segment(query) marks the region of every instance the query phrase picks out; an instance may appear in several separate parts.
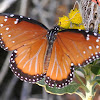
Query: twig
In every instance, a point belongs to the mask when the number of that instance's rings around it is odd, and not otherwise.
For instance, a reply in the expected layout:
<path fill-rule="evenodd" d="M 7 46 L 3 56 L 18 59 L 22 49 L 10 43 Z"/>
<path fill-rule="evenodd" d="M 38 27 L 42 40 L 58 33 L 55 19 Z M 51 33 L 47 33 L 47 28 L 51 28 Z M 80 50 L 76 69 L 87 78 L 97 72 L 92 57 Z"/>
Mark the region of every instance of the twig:
<path fill-rule="evenodd" d="M 21 0 L 21 2 L 19 14 L 23 15 L 24 16 L 28 15 L 27 14 L 28 9 L 28 5 L 30 1 L 31 0 Z"/>
<path fill-rule="evenodd" d="M 16 82 L 17 84 L 18 78 L 15 76 L 13 76 L 13 77 L 9 83 L 7 87 L 7 90 L 6 88 L 2 96 L 1 97 L 2 99 L 0 100 L 10 100 L 10 98 L 9 98 L 11 94 L 13 89 L 14 89 Z"/>
<path fill-rule="evenodd" d="M 45 5 L 41 6 L 41 4 L 45 3 L 44 4 L 47 4 L 47 1 L 44 3 L 44 1 L 41 0 L 40 2 L 39 0 L 32 0 L 33 4 L 35 4 L 35 7 L 33 8 L 32 12 L 34 14 L 35 11 L 35 16 L 36 16 L 36 13 L 38 15 L 41 21 L 42 22 L 48 27 L 50 27 L 50 25 L 48 23 L 47 18 L 51 16 L 51 14 L 49 14 L 49 16 L 48 16 L 48 12 L 44 10 Z M 49 13 L 50 13 L 50 12 Z"/>
<path fill-rule="evenodd" d="M 4 63 L 0 72 L 0 84 L 1 84 L 4 78 L 7 73 L 9 67 L 7 66 L 9 66 L 9 62 L 10 56 L 12 52 L 8 52 L 8 54 L 6 58 Z"/>
<path fill-rule="evenodd" d="M 31 92 L 32 88 L 32 84 L 30 84 L 27 82 L 23 82 L 22 93 L 21 91 L 21 96 L 20 100 L 27 100 Z"/>
<path fill-rule="evenodd" d="M 11 5 L 17 1 L 18 0 L 5 0 L 1 2 L 0 5 L 0 13 L 1 13 L 8 9 Z"/>
<path fill-rule="evenodd" d="M 43 92 L 42 91 L 43 95 L 43 99 L 45 100 L 48 100 L 48 93 L 44 90 L 46 89 L 42 88 Z"/>

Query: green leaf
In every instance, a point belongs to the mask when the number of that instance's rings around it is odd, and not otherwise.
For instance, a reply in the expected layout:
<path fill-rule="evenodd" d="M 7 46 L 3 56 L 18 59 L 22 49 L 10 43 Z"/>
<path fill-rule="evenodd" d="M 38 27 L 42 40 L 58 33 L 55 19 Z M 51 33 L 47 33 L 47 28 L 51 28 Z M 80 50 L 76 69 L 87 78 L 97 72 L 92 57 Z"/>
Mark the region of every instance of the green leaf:
<path fill-rule="evenodd" d="M 100 80 L 99 80 L 97 82 L 100 86 Z"/>
<path fill-rule="evenodd" d="M 97 64 L 91 67 L 91 71 L 96 75 L 100 75 L 100 63 L 98 64 Z"/>
<path fill-rule="evenodd" d="M 94 80 L 95 81 L 100 85 L 100 76 L 96 76 Z"/>
<path fill-rule="evenodd" d="M 84 68 L 78 68 L 75 70 L 82 72 L 80 73 L 85 74 L 84 70 L 82 69 Z"/>
<path fill-rule="evenodd" d="M 52 88 L 50 87 L 46 84 L 45 83 L 43 78 L 41 81 L 37 82 L 38 85 L 44 87 L 46 91 L 52 94 L 56 94 L 61 95 L 68 93 L 71 94 L 77 91 L 77 89 L 81 86 L 75 82 L 69 83 L 71 84 L 63 88 L 59 89 L 56 87 Z"/>
<path fill-rule="evenodd" d="M 52 88 L 47 85 L 46 86 L 45 88 L 47 92 L 51 93 L 52 94 L 57 94 L 62 95 L 66 93 L 72 94 L 72 93 L 76 92 L 76 90 L 81 86 L 75 82 L 71 82 L 73 83 L 69 83 L 71 84 L 65 87 L 60 89 L 56 88 L 57 87 Z"/>
<path fill-rule="evenodd" d="M 42 80 L 36 83 L 37 84 L 40 86 L 44 86 L 45 84 L 44 77 Z"/>

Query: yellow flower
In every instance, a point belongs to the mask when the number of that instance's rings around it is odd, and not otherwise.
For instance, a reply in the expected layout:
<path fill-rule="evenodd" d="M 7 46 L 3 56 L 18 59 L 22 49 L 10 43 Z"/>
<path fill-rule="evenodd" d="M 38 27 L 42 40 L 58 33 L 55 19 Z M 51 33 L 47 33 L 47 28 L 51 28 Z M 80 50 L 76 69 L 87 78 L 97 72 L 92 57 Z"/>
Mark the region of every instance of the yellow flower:
<path fill-rule="evenodd" d="M 58 25 L 63 28 L 68 29 L 70 25 L 70 21 L 68 17 L 66 16 L 62 16 L 64 17 L 60 17 L 59 20 Z"/>
<path fill-rule="evenodd" d="M 99 35 L 100 33 L 100 23 L 98 27 L 99 31 Z"/>
<path fill-rule="evenodd" d="M 84 30 L 85 29 L 84 25 L 83 25 L 71 24 L 73 25 L 68 28 L 73 29 L 79 29 Z"/>
<path fill-rule="evenodd" d="M 74 9 L 75 10 L 72 9 L 69 14 L 69 17 L 72 23 L 77 24 L 81 24 L 82 22 L 82 17 L 79 11 L 80 10 Z"/>

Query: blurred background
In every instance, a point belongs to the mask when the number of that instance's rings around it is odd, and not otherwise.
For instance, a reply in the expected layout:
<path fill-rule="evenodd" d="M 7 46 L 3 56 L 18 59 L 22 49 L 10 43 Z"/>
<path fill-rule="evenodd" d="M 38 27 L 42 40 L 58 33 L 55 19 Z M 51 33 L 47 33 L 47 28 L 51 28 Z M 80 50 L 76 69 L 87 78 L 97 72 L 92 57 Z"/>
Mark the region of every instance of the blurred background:
<path fill-rule="evenodd" d="M 20 81 L 19 79 L 15 77 L 13 73 L 11 71 L 9 67 L 9 60 L 11 53 L 11 52 L 4 51 L 4 50 L 0 48 L 0 100 L 80 100 L 82 99 L 78 96 L 74 94 L 72 95 L 66 94 L 61 96 L 55 95 L 50 94 L 45 92 L 44 88 L 41 87 L 35 84 L 31 84 Z M 37 20 L 46 25 L 49 29 L 53 27 L 53 26 L 57 24 L 58 20 L 58 18 L 69 13 L 70 9 L 72 9 L 74 4 L 76 0 L 0 0 L 0 13 L 13 13 L 15 14 L 22 15 L 33 18 L 33 19 Z M 97 99 L 98 98 L 94 99 L 97 100 Z M 99 98 L 98 100 L 100 100 Z M 99 95 L 99 92 L 98 93 Z"/>

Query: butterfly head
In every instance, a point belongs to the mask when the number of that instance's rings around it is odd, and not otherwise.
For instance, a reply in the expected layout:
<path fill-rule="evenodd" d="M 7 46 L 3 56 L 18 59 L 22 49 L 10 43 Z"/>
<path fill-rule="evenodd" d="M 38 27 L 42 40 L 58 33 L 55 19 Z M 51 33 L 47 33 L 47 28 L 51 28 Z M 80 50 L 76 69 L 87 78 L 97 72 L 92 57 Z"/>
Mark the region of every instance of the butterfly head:
<path fill-rule="evenodd" d="M 54 40 L 55 42 L 56 36 L 60 28 L 59 26 L 55 26 L 54 28 L 48 31 L 47 38 L 49 43 L 52 44 L 53 44 Z"/>

